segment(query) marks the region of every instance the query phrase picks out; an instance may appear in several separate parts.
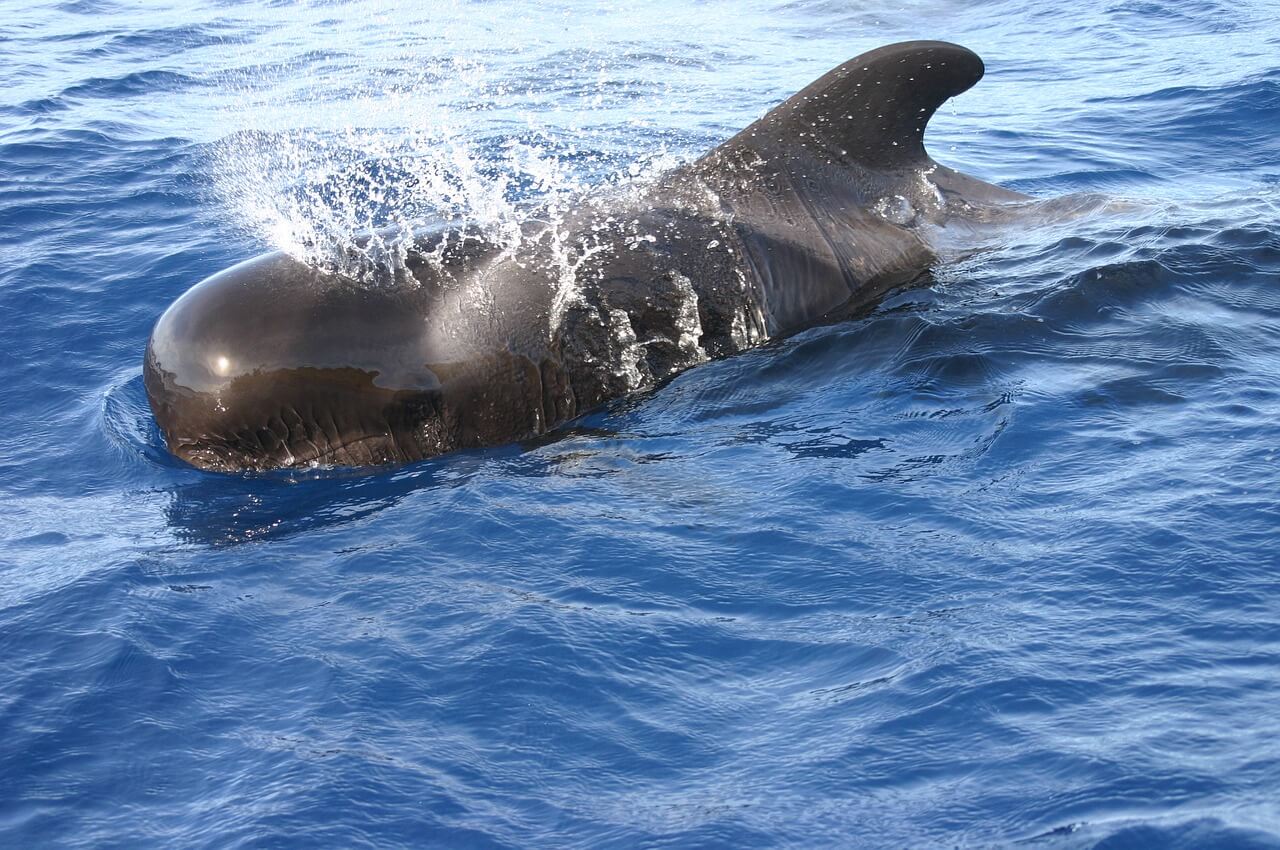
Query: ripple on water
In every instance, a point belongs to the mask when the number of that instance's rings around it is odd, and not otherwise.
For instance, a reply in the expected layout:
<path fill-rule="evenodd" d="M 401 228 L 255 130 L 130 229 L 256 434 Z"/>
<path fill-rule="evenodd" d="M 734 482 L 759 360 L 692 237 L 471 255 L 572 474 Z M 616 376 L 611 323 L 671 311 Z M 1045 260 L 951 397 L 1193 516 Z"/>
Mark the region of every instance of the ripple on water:
<path fill-rule="evenodd" d="M 422 846 L 1278 847 L 1276 465 L 1280 361 L 1274 75 L 1266 3 L 915 3 L 895 8 L 815 1 L 594 6 L 550 0 L 534 8 L 502 1 L 402 7 L 380 3 L 182 8 L 75 3 L 8 10 L 9 86 L 0 103 L 0 313 L 6 318 L 0 437 L 0 678 L 0 845 L 245 846 L 267 844 Z M 506 209 L 553 192 L 705 149 L 841 59 L 917 31 L 923 17 L 988 59 L 988 79 L 933 120 L 929 145 L 946 163 L 1038 194 L 1022 218 L 954 231 L 933 281 L 893 295 L 877 310 L 688 371 L 655 392 L 599 410 L 546 439 L 391 469 L 210 476 L 170 459 L 151 420 L 137 366 L 154 318 L 193 282 L 267 246 L 267 233 L 211 203 L 211 158 L 237 144 L 283 167 L 258 186 L 274 204 L 311 190 L 323 211 L 343 179 L 394 188 L 414 172 L 398 153 L 461 169 Z M 463 145 L 431 147 L 438 118 Z M 512 164 L 510 145 L 537 151 Z"/>

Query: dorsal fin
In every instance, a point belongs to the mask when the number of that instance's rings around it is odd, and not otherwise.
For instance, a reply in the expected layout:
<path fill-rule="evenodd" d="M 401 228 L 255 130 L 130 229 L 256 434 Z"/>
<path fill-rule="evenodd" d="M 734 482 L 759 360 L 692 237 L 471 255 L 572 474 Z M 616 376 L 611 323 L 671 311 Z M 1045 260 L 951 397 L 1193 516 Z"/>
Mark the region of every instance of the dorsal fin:
<path fill-rule="evenodd" d="M 971 88 L 985 73 L 979 56 L 964 47 L 941 41 L 911 41 L 880 47 L 842 64 L 797 93 L 726 143 L 726 148 L 744 145 L 762 152 L 780 147 L 799 146 L 820 151 L 839 161 L 850 161 L 872 168 L 899 168 L 925 166 L 931 162 L 923 143 L 925 129 L 934 112 L 946 100 Z"/>

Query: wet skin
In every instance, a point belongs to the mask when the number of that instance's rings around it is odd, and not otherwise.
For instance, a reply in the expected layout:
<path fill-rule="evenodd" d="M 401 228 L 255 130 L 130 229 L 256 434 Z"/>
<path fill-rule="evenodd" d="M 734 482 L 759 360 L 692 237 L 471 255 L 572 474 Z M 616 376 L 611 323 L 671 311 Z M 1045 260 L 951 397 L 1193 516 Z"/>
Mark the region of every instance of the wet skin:
<path fill-rule="evenodd" d="M 367 465 L 402 462 L 537 436 L 611 399 L 653 386 L 684 369 L 858 310 L 928 270 L 935 259 L 929 235 L 952 221 L 1025 197 L 939 166 L 923 150 L 924 127 L 938 106 L 982 77 L 982 62 L 967 49 L 940 42 L 909 42 L 866 53 L 832 71 L 699 160 L 666 175 L 643 191 L 589 197 L 553 226 L 531 219 L 514 248 L 446 233 L 422 233 L 398 274 L 373 284 L 322 272 L 280 253 L 261 256 L 208 278 L 179 298 L 159 319 L 145 353 L 144 378 L 153 412 L 171 452 L 198 467 L 225 472 L 311 465 Z"/>

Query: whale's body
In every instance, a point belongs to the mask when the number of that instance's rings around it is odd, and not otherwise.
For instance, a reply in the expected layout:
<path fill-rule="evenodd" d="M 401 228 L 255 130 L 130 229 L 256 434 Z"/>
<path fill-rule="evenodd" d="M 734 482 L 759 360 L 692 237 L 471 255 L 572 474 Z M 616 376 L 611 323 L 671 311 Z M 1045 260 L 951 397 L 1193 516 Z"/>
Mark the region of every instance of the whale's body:
<path fill-rule="evenodd" d="M 208 278 L 179 298 L 158 321 L 147 349 L 143 373 L 153 412 L 171 452 L 198 467 L 219 470 L 264 469 L 314 464 L 361 465 L 401 462 L 537 436 L 613 398 L 650 387 L 691 366 L 854 311 L 927 270 L 936 257 L 927 237 L 939 224 L 1023 197 L 937 165 L 923 149 L 924 127 L 939 105 L 981 79 L 983 63 L 965 48 L 941 42 L 912 42 L 880 48 L 841 65 L 699 160 L 668 174 L 645 190 L 587 200 L 553 229 L 532 220 L 517 248 L 426 234 L 397 283 L 371 287 L 314 269 L 281 253 L 265 255 Z"/>

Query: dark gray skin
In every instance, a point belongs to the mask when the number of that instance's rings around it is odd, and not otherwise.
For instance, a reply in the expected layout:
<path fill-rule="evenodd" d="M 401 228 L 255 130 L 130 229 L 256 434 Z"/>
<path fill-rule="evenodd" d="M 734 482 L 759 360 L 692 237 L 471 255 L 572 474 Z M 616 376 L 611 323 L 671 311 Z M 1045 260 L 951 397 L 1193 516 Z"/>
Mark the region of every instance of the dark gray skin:
<path fill-rule="evenodd" d="M 425 234 L 396 281 L 374 286 L 323 273 L 277 252 L 248 261 L 200 282 L 173 304 L 157 322 L 147 349 L 143 374 L 151 406 L 171 452 L 197 467 L 222 471 L 403 462 L 534 437 L 616 397 L 652 386 L 689 367 L 856 311 L 922 274 L 936 259 L 928 235 L 954 217 L 980 217 L 994 206 L 1026 198 L 940 166 L 923 149 L 924 128 L 938 106 L 982 78 L 982 60 L 965 48 L 941 42 L 908 42 L 874 50 L 836 68 L 712 151 L 641 192 L 588 200 L 555 227 L 531 220 L 518 249 L 508 249 L 447 234 Z"/>

